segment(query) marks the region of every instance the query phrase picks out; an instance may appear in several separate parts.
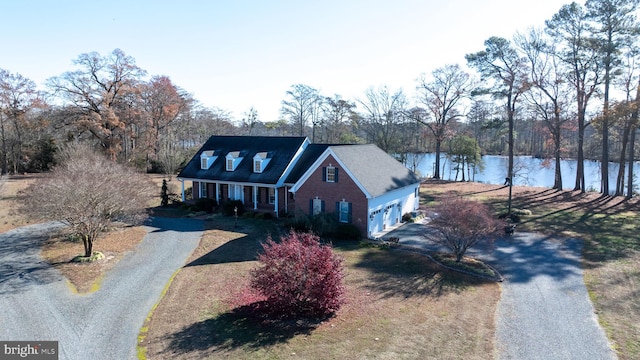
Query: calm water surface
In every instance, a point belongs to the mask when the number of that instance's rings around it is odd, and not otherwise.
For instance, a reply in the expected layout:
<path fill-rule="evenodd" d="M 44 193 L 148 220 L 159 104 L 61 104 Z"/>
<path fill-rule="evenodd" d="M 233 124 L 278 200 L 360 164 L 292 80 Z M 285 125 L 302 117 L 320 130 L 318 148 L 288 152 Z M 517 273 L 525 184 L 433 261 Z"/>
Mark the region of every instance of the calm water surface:
<path fill-rule="evenodd" d="M 516 156 L 514 160 L 514 185 L 541 187 L 552 187 L 554 182 L 554 174 L 555 162 L 551 161 L 546 164 L 545 160 L 526 156 Z M 508 157 L 504 156 L 487 155 L 483 156 L 484 166 L 483 172 L 477 169 L 469 174 L 465 170 L 465 179 L 480 182 L 492 184 L 504 184 L 508 165 Z M 417 163 L 416 169 L 420 176 L 429 177 L 434 175 L 435 161 L 435 153 L 415 154 L 415 159 L 410 156 L 406 167 L 413 168 L 412 163 Z M 590 191 L 600 191 L 600 161 L 585 160 L 585 179 L 586 189 Z M 574 189 L 575 183 L 577 162 L 573 160 L 562 160 L 561 167 L 563 183 L 563 188 L 567 190 Z M 441 178 L 445 180 L 456 180 L 456 164 L 452 164 L 445 155 L 441 155 Z M 619 167 L 617 163 L 609 163 L 610 190 L 614 191 Z M 634 174 L 640 175 L 640 162 L 635 162 L 634 167 Z M 459 173 L 457 180 L 461 180 L 463 174 Z"/>

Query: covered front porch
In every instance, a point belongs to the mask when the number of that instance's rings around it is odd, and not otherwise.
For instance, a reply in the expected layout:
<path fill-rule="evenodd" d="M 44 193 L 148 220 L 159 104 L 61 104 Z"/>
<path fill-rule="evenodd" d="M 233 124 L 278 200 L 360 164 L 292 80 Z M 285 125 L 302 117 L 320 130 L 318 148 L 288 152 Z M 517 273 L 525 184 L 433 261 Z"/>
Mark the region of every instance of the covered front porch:
<path fill-rule="evenodd" d="M 294 209 L 293 199 L 290 197 L 287 186 L 281 186 L 266 184 L 248 184 L 223 182 L 200 180 L 192 181 L 192 188 L 193 200 L 197 200 L 201 198 L 207 198 L 215 200 L 218 205 L 228 201 L 235 200 L 242 202 L 246 210 L 252 210 L 258 212 L 269 212 L 278 217 L 289 212 L 289 209 Z M 181 180 L 181 184 L 182 198 L 183 202 L 187 200 L 185 194 L 185 180 Z"/>

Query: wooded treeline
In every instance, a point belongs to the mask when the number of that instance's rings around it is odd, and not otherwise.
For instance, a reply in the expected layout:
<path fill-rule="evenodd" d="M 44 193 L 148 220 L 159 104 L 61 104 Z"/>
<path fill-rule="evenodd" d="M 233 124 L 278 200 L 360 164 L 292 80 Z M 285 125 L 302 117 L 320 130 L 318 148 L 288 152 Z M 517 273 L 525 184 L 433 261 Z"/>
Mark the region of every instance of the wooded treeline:
<path fill-rule="evenodd" d="M 562 189 L 560 158 L 576 158 L 578 162 L 575 190 L 585 191 L 583 161 L 588 158 L 621 164 L 615 187 L 615 195 L 633 195 L 635 178 L 630 165 L 639 156 L 635 145 L 640 97 L 640 28 L 636 17 L 639 0 L 589 0 L 583 5 L 573 3 L 565 5 L 542 26 L 514 35 L 513 39 L 494 37 L 487 39 L 482 50 L 466 55 L 466 66 L 450 64 L 419 76 L 411 92 L 382 85 L 368 88 L 358 99 L 345 99 L 338 94 L 326 95 L 310 85 L 295 84 L 284 94 L 279 121 L 263 121 L 253 107 L 237 120 L 221 107 L 205 107 L 165 75 L 150 75 L 137 65 L 134 58 L 117 49 L 108 54 L 88 53 L 79 55 L 74 62 L 74 69 L 49 79 L 42 89 L 23 75 L 0 69 L 0 167 L 3 174 L 48 170 L 53 164 L 56 147 L 70 141 L 90 142 L 115 161 L 130 163 L 143 170 L 174 174 L 210 135 L 302 135 L 321 143 L 374 143 L 384 150 L 404 158 L 408 153 L 443 152 L 462 157 L 462 162 L 473 163 L 479 154 L 531 155 L 547 159 L 556 169 L 555 188 Z M 609 194 L 608 167 L 602 166 L 602 194 Z M 511 161 L 506 175 L 512 178 L 515 174 Z M 439 177 L 440 165 L 436 164 L 434 174 L 422 174 Z"/>

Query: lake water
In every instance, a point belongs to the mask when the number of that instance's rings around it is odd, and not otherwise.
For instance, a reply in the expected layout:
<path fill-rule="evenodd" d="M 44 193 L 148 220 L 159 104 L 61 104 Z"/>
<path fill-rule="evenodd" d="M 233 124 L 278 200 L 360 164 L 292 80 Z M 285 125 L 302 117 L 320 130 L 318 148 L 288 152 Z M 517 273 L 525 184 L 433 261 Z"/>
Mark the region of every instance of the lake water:
<path fill-rule="evenodd" d="M 514 185 L 519 185 L 541 187 L 552 187 L 554 182 L 554 175 L 555 161 L 551 161 L 548 166 L 544 166 L 544 160 L 527 156 L 515 156 L 514 161 Z M 508 156 L 487 155 L 483 156 L 484 170 L 475 172 L 471 171 L 471 181 L 493 184 L 504 184 L 508 165 Z M 584 160 L 585 172 L 585 183 L 587 191 L 600 191 L 600 161 Z M 435 153 L 429 153 L 416 155 L 417 164 L 416 169 L 420 176 L 427 177 L 433 176 L 435 165 Z M 568 190 L 573 189 L 575 184 L 577 161 L 573 160 L 562 160 L 561 164 L 562 168 L 563 189 Z M 441 153 L 441 179 L 446 180 L 455 180 L 456 172 L 454 168 L 457 164 L 453 164 Z M 609 188 L 614 192 L 619 167 L 618 163 L 609 163 Z M 640 174 L 640 162 L 635 162 L 634 167 L 634 173 L 636 177 Z M 413 159 L 409 157 L 407 167 L 412 168 Z M 464 179 L 469 180 L 468 172 Z M 461 180 L 460 173 L 457 180 Z"/>

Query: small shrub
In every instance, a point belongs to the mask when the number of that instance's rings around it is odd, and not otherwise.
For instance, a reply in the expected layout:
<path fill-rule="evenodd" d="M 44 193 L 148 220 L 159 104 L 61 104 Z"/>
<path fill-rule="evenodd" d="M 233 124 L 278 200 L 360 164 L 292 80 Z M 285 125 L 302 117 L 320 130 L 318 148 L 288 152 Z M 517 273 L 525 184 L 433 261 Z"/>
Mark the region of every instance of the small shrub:
<path fill-rule="evenodd" d="M 427 232 L 425 236 L 433 241 L 449 248 L 455 257 L 457 262 L 461 260 L 467 250 L 483 240 L 488 241 L 490 236 L 497 231 L 502 223 L 494 219 L 491 215 L 491 211 L 489 207 L 476 201 L 457 198 L 452 199 L 446 199 L 442 202 L 434 209 L 438 216 L 434 217 L 430 224 L 437 232 Z"/>
<path fill-rule="evenodd" d="M 309 232 L 312 226 L 310 218 L 305 214 L 299 211 L 297 211 L 293 217 L 288 219 L 286 223 L 287 228 L 294 230 L 298 232 Z"/>
<path fill-rule="evenodd" d="M 344 302 L 343 267 L 343 259 L 333 253 L 332 248 L 328 245 L 320 244 L 319 237 L 310 233 L 299 233 L 291 231 L 280 243 L 276 243 L 269 237 L 263 245 L 264 252 L 259 257 L 260 266 L 251 271 L 250 287 L 265 297 L 265 310 L 271 314 L 281 317 L 323 317 L 336 312 Z"/>
<path fill-rule="evenodd" d="M 268 213 L 262 213 L 262 218 L 266 220 L 270 220 L 274 218 L 274 215 L 270 212 L 266 212 Z"/>
<path fill-rule="evenodd" d="M 339 223 L 335 214 L 333 213 L 321 213 L 314 216 L 311 220 L 311 225 L 312 231 L 316 234 L 320 236 L 325 236 L 334 234 L 337 230 Z"/>
<path fill-rule="evenodd" d="M 247 211 L 243 213 L 242 217 L 245 218 L 260 218 L 260 213 L 256 213 L 252 211 Z"/>
<path fill-rule="evenodd" d="M 216 206 L 216 202 L 214 199 L 206 198 L 201 198 L 196 201 L 196 202 L 191 208 L 192 211 L 194 211 L 198 212 L 203 211 L 209 213 L 213 212 L 213 208 Z"/>
<path fill-rule="evenodd" d="M 241 200 L 230 200 L 222 204 L 222 211 L 223 215 L 228 216 L 235 216 L 235 209 L 237 209 L 237 215 L 241 217 L 244 212 L 244 206 Z"/>
<path fill-rule="evenodd" d="M 402 215 L 402 221 L 405 222 L 414 222 L 414 218 L 412 214 L 410 213 L 406 213 Z"/>
<path fill-rule="evenodd" d="M 354 224 L 339 223 L 335 230 L 332 234 L 335 238 L 349 240 L 358 240 L 362 237 L 360 231 Z"/>
<path fill-rule="evenodd" d="M 163 179 L 162 183 L 161 192 L 161 206 L 164 207 L 168 206 L 169 202 L 169 196 L 167 183 L 166 179 Z"/>

